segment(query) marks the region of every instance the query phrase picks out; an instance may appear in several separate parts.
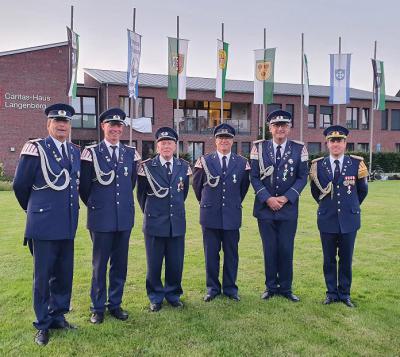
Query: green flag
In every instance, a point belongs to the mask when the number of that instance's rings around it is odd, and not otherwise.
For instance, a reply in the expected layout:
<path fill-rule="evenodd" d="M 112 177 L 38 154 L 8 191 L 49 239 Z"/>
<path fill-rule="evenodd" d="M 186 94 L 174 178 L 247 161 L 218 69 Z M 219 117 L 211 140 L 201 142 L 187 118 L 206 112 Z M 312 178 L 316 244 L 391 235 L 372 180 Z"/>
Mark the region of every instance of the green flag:
<path fill-rule="evenodd" d="M 226 74 L 227 70 L 228 58 L 228 50 L 229 44 L 220 40 L 217 40 L 217 66 L 216 89 L 216 98 L 224 98 L 225 92 Z"/>
<path fill-rule="evenodd" d="M 167 94 L 169 99 L 186 99 L 186 70 L 187 60 L 188 40 L 179 39 L 179 42 L 176 38 L 172 38 L 168 37 L 168 89 Z"/>
<path fill-rule="evenodd" d="M 255 50 L 255 63 L 254 86 L 254 104 L 269 104 L 273 103 L 274 77 L 275 48 L 268 49 Z"/>
<path fill-rule="evenodd" d="M 382 61 L 372 59 L 372 63 L 374 74 L 374 109 L 377 110 L 385 110 L 385 87 L 384 66 L 384 62 Z"/>
<path fill-rule="evenodd" d="M 69 69 L 69 76 L 70 74 L 69 80 L 68 91 L 67 93 L 69 97 L 75 98 L 77 89 L 77 73 L 78 69 L 79 51 L 79 35 L 67 27 L 68 41 L 70 50 Z"/>

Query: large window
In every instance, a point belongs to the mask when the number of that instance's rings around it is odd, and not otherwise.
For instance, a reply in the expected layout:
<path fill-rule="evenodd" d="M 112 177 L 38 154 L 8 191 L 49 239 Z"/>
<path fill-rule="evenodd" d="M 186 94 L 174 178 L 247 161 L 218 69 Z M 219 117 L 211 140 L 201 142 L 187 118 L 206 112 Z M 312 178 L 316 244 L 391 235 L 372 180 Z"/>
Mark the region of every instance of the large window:
<path fill-rule="evenodd" d="M 369 143 L 358 143 L 357 146 L 357 151 L 362 152 L 369 152 Z"/>
<path fill-rule="evenodd" d="M 388 123 L 389 125 L 388 118 L 388 109 L 381 111 L 381 130 L 388 130 Z"/>
<path fill-rule="evenodd" d="M 250 142 L 242 142 L 241 147 L 241 152 L 243 156 L 248 157 L 250 156 L 251 144 Z"/>
<path fill-rule="evenodd" d="M 326 128 L 332 125 L 333 121 L 333 107 L 331 106 L 320 106 L 320 128 Z"/>
<path fill-rule="evenodd" d="M 357 108 L 351 107 L 347 107 L 346 110 L 346 124 L 347 128 L 352 129 L 357 129 L 359 128 L 358 119 L 358 115 L 359 109 Z"/>
<path fill-rule="evenodd" d="M 291 114 L 292 116 L 291 128 L 292 127 L 294 127 L 294 104 L 286 104 L 286 106 L 285 110 Z"/>
<path fill-rule="evenodd" d="M 316 128 L 316 106 L 314 105 L 309 105 L 308 110 L 308 128 Z"/>
<path fill-rule="evenodd" d="M 143 160 L 154 157 L 155 156 L 155 152 L 154 141 L 143 141 L 142 144 L 142 160 Z"/>
<path fill-rule="evenodd" d="M 311 154 L 313 154 L 321 152 L 321 143 L 319 142 L 310 142 L 307 144 L 308 152 Z"/>
<path fill-rule="evenodd" d="M 190 155 L 192 159 L 192 162 L 196 162 L 197 158 L 204 154 L 204 143 L 202 142 L 188 142 L 188 152 Z"/>
<path fill-rule="evenodd" d="M 152 98 L 142 97 L 138 97 L 136 100 L 137 112 L 137 117 L 140 118 L 142 117 L 151 118 L 152 123 L 154 126 L 154 99 Z M 121 96 L 120 99 L 120 108 L 126 113 L 128 117 L 131 117 L 131 109 L 129 105 L 129 97 L 125 97 Z"/>
<path fill-rule="evenodd" d="M 362 108 L 361 113 L 361 129 L 364 130 L 368 130 L 369 128 L 369 108 Z"/>
<path fill-rule="evenodd" d="M 400 143 L 396 143 L 395 146 L 395 152 L 400 152 Z"/>
<path fill-rule="evenodd" d="M 78 128 L 93 129 L 97 128 L 96 105 L 96 97 L 77 97 L 72 99 L 72 105 L 75 110 L 75 114 L 73 118 L 71 123 L 73 128 Z"/>
<path fill-rule="evenodd" d="M 400 110 L 398 109 L 392 109 L 391 114 L 391 130 L 400 130 Z"/>
<path fill-rule="evenodd" d="M 267 107 L 267 116 L 271 113 L 276 110 L 278 110 L 282 109 L 282 104 L 272 103 L 273 104 L 268 104 Z"/>
<path fill-rule="evenodd" d="M 237 142 L 233 142 L 232 148 L 231 149 L 232 153 L 238 154 L 237 153 L 238 144 Z"/>
<path fill-rule="evenodd" d="M 347 143 L 346 147 L 347 151 L 352 152 L 354 152 L 354 147 L 355 149 L 354 143 Z"/>

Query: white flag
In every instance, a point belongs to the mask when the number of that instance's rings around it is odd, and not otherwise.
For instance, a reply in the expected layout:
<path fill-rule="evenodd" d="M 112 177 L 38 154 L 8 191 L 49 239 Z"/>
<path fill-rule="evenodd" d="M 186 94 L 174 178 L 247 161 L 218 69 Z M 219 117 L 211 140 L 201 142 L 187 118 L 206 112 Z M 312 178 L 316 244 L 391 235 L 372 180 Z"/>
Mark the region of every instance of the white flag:
<path fill-rule="evenodd" d="M 179 47 L 178 44 L 178 39 L 169 37 L 168 42 L 168 98 L 173 99 L 186 99 L 186 74 L 187 62 L 188 40 L 179 39 Z M 178 46 L 179 48 L 179 54 L 178 51 Z"/>
<path fill-rule="evenodd" d="M 351 54 L 330 54 L 330 93 L 329 104 L 345 104 L 349 103 L 350 97 L 350 66 Z"/>
<path fill-rule="evenodd" d="M 143 117 L 139 117 L 141 118 L 136 118 L 132 119 L 132 129 L 142 133 L 152 133 L 152 125 L 151 118 Z M 130 117 L 126 117 L 124 121 L 125 121 L 126 125 L 130 126 L 131 124 L 131 119 Z"/>
<path fill-rule="evenodd" d="M 129 97 L 134 97 L 132 98 L 137 99 L 138 95 L 138 84 L 139 68 L 141 52 L 141 35 L 138 34 L 128 29 L 128 70 L 127 75 L 128 91 Z"/>
<path fill-rule="evenodd" d="M 304 106 L 309 106 L 309 80 L 308 67 L 308 63 L 306 54 L 304 54 L 303 59 L 303 96 Z"/>

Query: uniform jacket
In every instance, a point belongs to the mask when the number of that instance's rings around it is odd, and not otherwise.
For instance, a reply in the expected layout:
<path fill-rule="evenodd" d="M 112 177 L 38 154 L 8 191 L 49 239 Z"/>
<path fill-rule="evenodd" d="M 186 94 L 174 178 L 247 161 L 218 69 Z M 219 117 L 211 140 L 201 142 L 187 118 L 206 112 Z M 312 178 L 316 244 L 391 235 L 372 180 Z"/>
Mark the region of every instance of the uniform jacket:
<path fill-rule="evenodd" d="M 66 165 L 59 152 L 52 138 L 49 136 L 44 139 L 40 139 L 28 141 L 23 147 L 13 183 L 14 192 L 20 205 L 27 212 L 27 220 L 25 234 L 25 239 L 52 240 L 74 239 L 78 223 L 79 203 L 79 196 L 78 192 L 80 169 L 80 152 L 78 147 L 71 143 L 67 143 L 68 156 L 70 165 Z M 48 176 L 48 181 L 58 187 L 67 186 L 61 190 L 56 190 L 48 186 L 44 176 Z M 65 177 L 69 177 L 68 182 Z"/>
<path fill-rule="evenodd" d="M 332 184 L 333 176 L 329 157 L 321 158 L 313 160 L 310 173 L 311 183 L 311 191 L 314 198 L 319 205 L 317 213 L 317 220 L 319 231 L 327 233 L 347 233 L 357 231 L 360 227 L 360 216 L 361 212 L 360 205 L 365 198 L 368 192 L 367 179 L 368 171 L 361 157 L 347 156 L 347 154 L 344 158 L 340 177 L 336 185 Z M 320 198 L 322 192 L 317 186 L 317 181 L 324 190 L 328 185 L 332 185 L 332 190 Z"/>
<path fill-rule="evenodd" d="M 111 161 L 110 153 L 106 145 L 103 140 L 97 145 L 85 148 L 81 156 L 82 163 L 80 193 L 81 198 L 87 207 L 88 211 L 87 218 L 87 228 L 92 231 L 99 232 L 110 232 L 131 230 L 134 224 L 134 206 L 133 191 L 136 184 L 137 176 L 137 163 L 140 157 L 135 148 L 119 143 L 119 157 L 116 169 Z M 94 151 L 101 171 L 109 174 L 102 176 L 102 180 L 109 180 L 113 174 L 114 178 L 108 186 L 100 183 L 96 174 L 92 150 Z"/>
<path fill-rule="evenodd" d="M 307 182 L 308 168 L 308 153 L 303 143 L 288 140 L 285 149 L 284 153 L 282 153 L 280 164 L 276 168 L 272 139 L 266 141 L 256 142 L 252 149 L 251 156 L 251 174 L 250 179 L 256 195 L 254 204 L 253 215 L 259 219 L 286 220 L 298 219 L 298 201 L 300 194 Z M 283 195 L 289 200 L 281 209 L 275 212 L 268 207 L 266 203 L 267 199 L 273 196 L 277 197 Z M 262 152 L 262 158 L 264 166 L 269 171 L 273 171 L 269 176 L 262 178 L 260 175 L 260 152 Z"/>
<path fill-rule="evenodd" d="M 169 178 L 165 167 L 162 166 L 158 154 L 155 158 L 142 162 L 138 178 L 137 198 L 144 215 L 144 219 L 142 229 L 145 234 L 160 237 L 181 236 L 185 235 L 186 229 L 185 207 L 184 203 L 188 195 L 189 183 L 189 175 L 191 175 L 191 170 L 189 164 L 185 161 L 181 159 L 173 158 L 173 164 L 172 173 Z M 151 186 L 156 187 L 158 193 L 166 196 L 161 198 L 156 196 Z M 151 176 L 151 181 L 145 174 L 145 166 Z"/>
<path fill-rule="evenodd" d="M 199 158 L 195 166 L 193 176 L 193 187 L 197 199 L 200 203 L 200 224 L 205 227 L 209 228 L 229 230 L 240 229 L 242 218 L 242 202 L 248 190 L 250 182 L 249 177 L 250 166 L 246 158 L 232 153 L 229 160 L 226 175 L 222 175 L 222 170 L 217 151 L 204 156 L 204 159 L 211 176 L 220 178 L 217 187 L 211 187 L 207 182 L 207 176 Z"/>

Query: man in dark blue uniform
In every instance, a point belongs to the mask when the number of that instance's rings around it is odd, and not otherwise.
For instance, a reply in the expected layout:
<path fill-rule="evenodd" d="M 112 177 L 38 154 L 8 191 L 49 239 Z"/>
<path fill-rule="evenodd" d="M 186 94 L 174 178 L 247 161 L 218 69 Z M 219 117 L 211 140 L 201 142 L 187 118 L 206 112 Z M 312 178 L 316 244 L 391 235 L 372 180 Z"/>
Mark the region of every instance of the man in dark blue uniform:
<path fill-rule="evenodd" d="M 308 154 L 304 143 L 287 139 L 290 131 L 291 113 L 284 111 L 278 110 L 269 114 L 267 118 L 272 139 L 267 141 L 261 140 L 254 143 L 251 154 L 251 182 L 256 194 L 253 213 L 257 219 L 263 246 L 266 281 L 266 290 L 261 297 L 266 300 L 277 294 L 297 303 L 300 299 L 292 293 L 293 261 L 294 240 L 297 227 L 299 196 L 307 182 L 308 165 L 307 167 Z"/>
<path fill-rule="evenodd" d="M 225 124 L 220 124 L 214 130 L 216 146 L 216 151 L 198 159 L 193 174 L 193 187 L 197 198 L 200 203 L 200 222 L 202 226 L 206 271 L 206 279 L 207 293 L 203 300 L 209 302 L 221 293 L 221 284 L 219 280 L 221 243 L 224 254 L 222 291 L 225 295 L 236 301 L 240 300 L 236 283 L 239 258 L 238 253 L 238 245 L 240 237 L 239 230 L 242 218 L 242 202 L 249 188 L 249 174 L 250 166 L 246 158 L 231 152 L 235 130 L 232 126 Z"/>
<path fill-rule="evenodd" d="M 368 170 L 361 156 L 345 155 L 346 145 L 346 140 L 349 130 L 339 125 L 335 125 L 325 129 L 324 134 L 326 138 L 329 156 L 313 160 L 310 173 L 311 183 L 311 191 L 314 198 L 319 205 L 317 215 L 317 220 L 322 244 L 324 259 L 323 268 L 327 290 L 325 299 L 323 303 L 327 305 L 340 300 L 349 307 L 354 307 L 350 297 L 350 291 L 352 279 L 352 259 L 357 231 L 360 227 L 360 206 L 368 192 L 367 180 Z M 336 256 L 340 258 L 338 264 Z"/>
<path fill-rule="evenodd" d="M 139 204 L 144 214 L 143 229 L 145 240 L 147 263 L 146 290 L 150 301 L 150 310 L 157 313 L 161 308 L 164 297 L 172 307 L 179 308 L 183 307 L 180 297 L 183 292 L 181 284 L 184 258 L 184 241 L 186 229 L 185 204 L 188 193 L 191 170 L 187 162 L 173 156 L 177 145 L 178 135 L 171 127 L 161 127 L 156 133 L 158 155 L 153 158 L 142 162 L 139 170 L 137 194 Z M 165 285 L 163 286 L 161 279 L 162 265 L 165 257 Z"/>
<path fill-rule="evenodd" d="M 93 244 L 93 252 L 92 261 L 93 269 L 91 290 L 92 314 L 90 321 L 95 324 L 103 323 L 106 304 L 111 315 L 120 320 L 128 319 L 128 313 L 121 308 L 122 298 L 127 272 L 128 252 L 130 235 L 134 222 L 134 209 L 133 190 L 135 186 L 137 177 L 137 163 L 140 157 L 135 148 L 122 144 L 120 138 L 123 132 L 124 120 L 126 115 L 120 108 L 112 108 L 102 113 L 99 117 L 104 135 L 104 140 L 97 145 L 86 147 L 82 153 L 82 169 L 80 191 L 80 195 L 88 210 L 87 224 Z M 110 262 L 109 276 L 108 299 L 107 303 L 107 266 Z"/>
<path fill-rule="evenodd" d="M 67 141 L 71 128 L 70 121 L 74 114 L 74 110 L 71 106 L 64 104 L 55 104 L 46 108 L 45 112 L 48 118 L 47 127 L 49 134 L 45 139 L 37 139 L 28 141 L 22 149 L 13 184 L 14 192 L 20 205 L 27 212 L 27 220 L 25 234 L 25 239 L 28 243 L 34 258 L 33 302 L 36 320 L 33 324 L 37 330 L 35 342 L 40 345 L 46 345 L 49 340 L 49 329 L 74 329 L 75 327 L 66 321 L 64 314 L 69 312 L 73 277 L 74 240 L 78 222 L 79 198 L 78 191 L 80 168 L 80 149 Z"/>

